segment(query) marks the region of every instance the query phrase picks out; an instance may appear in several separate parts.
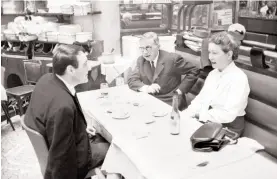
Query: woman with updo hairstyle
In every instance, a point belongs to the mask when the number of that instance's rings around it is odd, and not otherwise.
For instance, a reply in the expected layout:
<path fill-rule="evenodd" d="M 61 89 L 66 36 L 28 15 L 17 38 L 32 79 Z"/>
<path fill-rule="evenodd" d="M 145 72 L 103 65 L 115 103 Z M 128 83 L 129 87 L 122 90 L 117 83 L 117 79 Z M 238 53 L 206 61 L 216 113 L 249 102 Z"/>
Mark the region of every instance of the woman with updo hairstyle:
<path fill-rule="evenodd" d="M 238 39 L 237 39 L 229 33 L 224 31 L 212 35 L 209 41 L 209 45 L 208 49 L 209 53 L 209 59 L 214 69 L 210 72 L 206 79 L 203 87 L 200 92 L 191 103 L 185 111 L 186 114 L 190 117 L 203 122 L 214 122 L 221 123 L 230 130 L 237 133 L 240 137 L 244 128 L 244 121 L 245 109 L 247 105 L 250 88 L 246 74 L 239 68 L 238 68 L 234 62 L 238 57 L 240 43 Z"/>

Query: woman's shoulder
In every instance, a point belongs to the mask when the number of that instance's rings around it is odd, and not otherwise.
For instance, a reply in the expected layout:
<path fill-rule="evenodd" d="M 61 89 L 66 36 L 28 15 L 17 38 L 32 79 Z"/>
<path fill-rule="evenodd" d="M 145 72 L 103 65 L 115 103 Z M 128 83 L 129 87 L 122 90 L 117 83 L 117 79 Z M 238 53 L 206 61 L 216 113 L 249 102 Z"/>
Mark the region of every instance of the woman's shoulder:
<path fill-rule="evenodd" d="M 247 79 L 248 78 L 245 72 L 240 68 L 235 65 L 234 71 L 234 75 L 233 73 L 234 77 L 235 77 L 243 79 Z"/>

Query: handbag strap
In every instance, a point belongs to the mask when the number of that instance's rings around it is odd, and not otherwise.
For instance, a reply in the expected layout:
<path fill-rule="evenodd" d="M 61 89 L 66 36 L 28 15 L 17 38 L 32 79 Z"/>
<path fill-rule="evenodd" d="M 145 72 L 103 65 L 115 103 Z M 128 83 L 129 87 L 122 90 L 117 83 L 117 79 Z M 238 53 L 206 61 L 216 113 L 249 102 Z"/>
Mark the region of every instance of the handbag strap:
<path fill-rule="evenodd" d="M 239 134 L 231 130 L 230 130 L 226 127 L 222 129 L 225 130 L 225 137 L 224 137 L 228 142 L 229 140 L 228 144 L 231 145 L 236 144 L 238 140 Z M 228 134 L 232 134 L 233 136 L 228 135 Z"/>

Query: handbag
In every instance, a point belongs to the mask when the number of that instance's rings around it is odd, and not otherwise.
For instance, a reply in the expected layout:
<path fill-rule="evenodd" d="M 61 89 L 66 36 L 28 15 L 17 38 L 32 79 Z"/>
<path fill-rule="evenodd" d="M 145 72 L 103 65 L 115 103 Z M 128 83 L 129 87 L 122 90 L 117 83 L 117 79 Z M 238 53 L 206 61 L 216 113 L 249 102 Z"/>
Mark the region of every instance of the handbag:
<path fill-rule="evenodd" d="M 232 131 L 228 130 L 228 128 L 223 128 L 223 126 L 221 123 L 209 122 L 204 124 L 194 132 L 190 139 L 191 141 L 192 147 L 194 151 L 207 152 L 215 151 L 219 151 L 222 147 L 227 145 L 228 144 L 233 144 L 237 143 L 237 139 L 239 136 L 238 134 Z"/>

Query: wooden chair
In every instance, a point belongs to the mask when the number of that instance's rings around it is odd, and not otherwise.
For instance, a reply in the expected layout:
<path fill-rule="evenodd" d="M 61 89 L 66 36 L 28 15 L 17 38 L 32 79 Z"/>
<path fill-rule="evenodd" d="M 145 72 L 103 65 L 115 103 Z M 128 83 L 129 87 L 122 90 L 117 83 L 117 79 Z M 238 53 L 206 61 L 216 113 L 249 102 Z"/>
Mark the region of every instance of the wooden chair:
<path fill-rule="evenodd" d="M 48 158 L 48 147 L 46 143 L 45 139 L 41 134 L 34 130 L 26 126 L 24 119 L 25 119 L 25 116 L 21 118 L 21 122 L 22 126 L 25 130 L 30 140 L 35 151 L 36 155 L 38 159 L 41 170 L 43 177 L 46 169 Z M 84 178 L 88 178 L 94 176 L 92 175 L 97 175 L 98 179 L 105 179 L 105 177 L 99 168 L 96 168 L 88 172 L 87 176 Z"/>
<path fill-rule="evenodd" d="M 15 87 L 6 89 L 7 95 L 10 97 L 15 98 L 16 101 L 18 106 L 20 115 L 22 116 L 24 113 L 24 107 L 26 107 L 28 105 L 29 101 L 29 99 L 35 87 L 34 84 L 38 81 L 42 74 L 41 71 L 41 62 L 36 60 L 27 60 L 23 61 L 25 76 L 25 85 Z"/>

